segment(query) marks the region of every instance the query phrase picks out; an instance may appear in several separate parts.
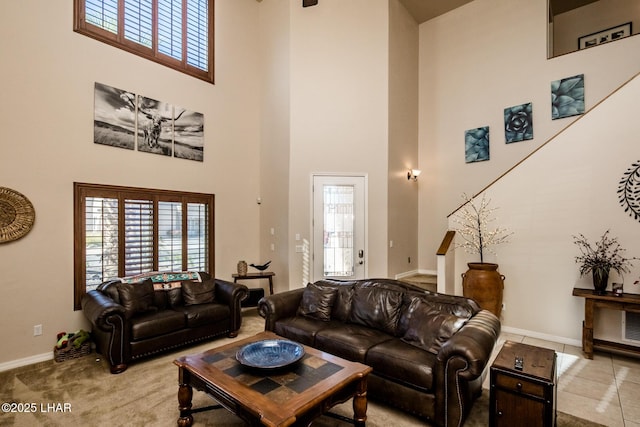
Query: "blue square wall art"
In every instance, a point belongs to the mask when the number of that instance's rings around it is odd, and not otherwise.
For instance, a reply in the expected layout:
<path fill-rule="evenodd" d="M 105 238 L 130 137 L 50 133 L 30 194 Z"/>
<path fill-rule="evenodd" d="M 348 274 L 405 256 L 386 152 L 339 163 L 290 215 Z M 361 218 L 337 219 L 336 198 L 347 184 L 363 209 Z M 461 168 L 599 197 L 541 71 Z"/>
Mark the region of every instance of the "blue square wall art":
<path fill-rule="evenodd" d="M 467 130 L 465 132 L 465 162 L 469 163 L 489 160 L 489 126 L 488 126 Z"/>
<path fill-rule="evenodd" d="M 504 109 L 505 136 L 505 140 L 507 144 L 527 140 L 533 139 L 532 105 L 532 103 L 529 103 L 507 108 Z"/>
<path fill-rule="evenodd" d="M 551 82 L 552 120 L 578 115 L 583 114 L 585 110 L 584 83 L 584 75 L 582 74 Z"/>

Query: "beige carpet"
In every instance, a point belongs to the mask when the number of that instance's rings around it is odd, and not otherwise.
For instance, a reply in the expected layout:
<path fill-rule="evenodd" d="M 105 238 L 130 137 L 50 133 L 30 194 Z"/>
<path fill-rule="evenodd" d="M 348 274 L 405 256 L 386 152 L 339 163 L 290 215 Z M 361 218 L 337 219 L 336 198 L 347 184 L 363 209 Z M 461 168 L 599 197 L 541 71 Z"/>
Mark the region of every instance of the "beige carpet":
<path fill-rule="evenodd" d="M 97 358 L 95 354 L 58 363 L 51 361 L 43 362 L 0 373 L 0 399 L 2 403 L 9 402 L 35 404 L 36 412 L 11 413 L 0 412 L 0 426 L 52 426 L 75 425 L 98 426 L 175 426 L 179 413 L 177 407 L 177 368 L 172 362 L 177 356 L 198 352 L 227 343 L 231 340 L 224 338 L 133 364 L 123 374 L 111 375 L 106 362 Z M 373 427 L 397 427 L 427 425 L 420 420 L 374 401 L 369 403 L 367 425 Z M 243 425 L 242 421 L 223 409 L 194 414 L 194 425 L 223 427 Z M 488 393 L 486 389 L 480 399 L 476 401 L 470 417 L 465 426 L 486 426 L 488 422 Z M 239 338 L 250 336 L 263 330 L 263 322 L 254 309 L 245 309 Z M 558 426 L 597 426 L 597 424 L 559 413 Z M 322 417 L 313 424 L 317 427 L 344 427 L 350 424 L 328 417 Z M 194 391 L 193 408 L 208 406 L 214 402 L 203 393 Z M 351 402 L 348 402 L 333 409 L 336 413 L 346 416 L 352 416 Z"/>

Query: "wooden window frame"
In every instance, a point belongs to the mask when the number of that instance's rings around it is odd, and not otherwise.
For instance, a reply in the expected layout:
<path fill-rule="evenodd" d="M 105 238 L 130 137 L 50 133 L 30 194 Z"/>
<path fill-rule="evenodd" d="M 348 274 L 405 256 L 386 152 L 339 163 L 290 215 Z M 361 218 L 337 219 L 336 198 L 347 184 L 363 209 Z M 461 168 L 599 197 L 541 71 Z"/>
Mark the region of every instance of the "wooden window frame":
<path fill-rule="evenodd" d="M 81 34 L 157 63 L 210 83 L 214 85 L 214 0 L 209 0 L 208 13 L 208 70 L 202 70 L 187 63 L 187 39 L 186 35 L 187 19 L 182 20 L 183 45 L 181 61 L 158 52 L 158 36 L 157 1 L 154 0 L 152 24 L 153 33 L 152 48 L 148 48 L 137 43 L 124 39 L 124 26 L 123 0 L 119 0 L 118 33 L 115 34 L 85 21 L 85 0 L 74 0 L 74 31 Z M 183 11 L 186 10 L 186 0 L 183 0 Z"/>
<path fill-rule="evenodd" d="M 131 199 L 153 200 L 156 214 L 159 201 L 163 202 L 178 201 L 184 204 L 195 203 L 205 204 L 209 208 L 206 216 L 207 220 L 207 246 L 208 252 L 206 256 L 207 272 L 215 277 L 214 261 L 215 257 L 215 236 L 214 227 L 215 196 L 211 194 L 119 186 L 82 183 L 74 182 L 74 310 L 80 310 L 82 296 L 87 292 L 86 263 L 86 198 L 91 197 L 112 198 L 120 200 Z M 159 238 L 158 216 L 154 215 L 153 271 L 157 271 L 159 258 L 158 253 Z M 124 276 L 125 263 L 124 258 L 124 246 L 119 244 L 118 251 L 118 277 Z M 187 215 L 184 214 L 182 224 L 182 247 L 187 249 L 188 237 Z M 182 251 L 182 269 L 187 271 L 187 250 Z M 125 221 L 118 221 L 118 234 L 123 237 Z M 119 203 L 119 219 L 124 216 L 123 205 Z M 119 238 L 119 243 L 125 240 Z"/>

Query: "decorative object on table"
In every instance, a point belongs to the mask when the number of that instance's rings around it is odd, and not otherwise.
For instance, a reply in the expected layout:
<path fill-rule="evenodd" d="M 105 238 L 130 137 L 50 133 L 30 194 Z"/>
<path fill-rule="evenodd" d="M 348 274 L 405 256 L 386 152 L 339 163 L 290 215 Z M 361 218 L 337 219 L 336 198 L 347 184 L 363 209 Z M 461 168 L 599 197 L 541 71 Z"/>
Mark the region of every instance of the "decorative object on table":
<path fill-rule="evenodd" d="M 505 136 L 505 140 L 507 144 L 520 141 L 533 139 L 532 103 L 529 103 L 507 108 L 504 109 Z"/>
<path fill-rule="evenodd" d="M 619 183 L 618 190 L 617 190 L 619 201 L 622 206 L 627 213 L 636 220 L 640 222 L 640 197 L 638 196 L 640 193 L 640 159 L 631 165 L 625 172 Z"/>
<path fill-rule="evenodd" d="M 498 264 L 484 262 L 484 250 L 494 254 L 492 246 L 508 242 L 508 238 L 513 234 L 506 229 L 501 227 L 489 228 L 491 222 L 496 219 L 491 216 L 497 208 L 489 208 L 491 200 L 486 198 L 486 194 L 483 194 L 478 206 L 475 197 L 470 198 L 463 194 L 465 203 L 452 220 L 461 226 L 455 231 L 463 238 L 463 242 L 455 244 L 455 248 L 463 248 L 467 253 L 480 255 L 480 263 L 472 262 L 468 263 L 469 270 L 462 274 L 463 284 L 463 295 L 476 301 L 481 307 L 489 310 L 499 317 L 501 313 L 505 277 L 498 272 Z"/>
<path fill-rule="evenodd" d="M 617 296 L 622 296 L 623 292 L 623 283 L 619 283 L 615 282 L 613 283 L 612 284 L 612 289 L 613 293 Z"/>
<path fill-rule="evenodd" d="M 625 249 L 620 247 L 617 237 L 610 237 L 610 230 L 606 230 L 599 240 L 592 246 L 584 235 L 573 236 L 574 242 L 582 253 L 574 259 L 580 266 L 579 270 L 581 276 L 591 273 L 592 275 L 595 294 L 600 295 L 605 294 L 611 269 L 621 276 L 625 273 L 629 272 L 632 265 L 632 261 L 638 259 L 634 257 L 627 259 L 624 255 Z"/>
<path fill-rule="evenodd" d="M 0 187 L 0 243 L 10 242 L 19 239 L 27 234 L 31 229 L 35 220 L 35 211 L 31 203 L 26 196 L 14 190 L 4 187 Z"/>
<path fill-rule="evenodd" d="M 269 261 L 261 265 L 257 265 L 253 263 L 249 264 L 252 267 L 260 271 L 263 271 L 267 269 L 271 263 L 271 261 Z"/>
<path fill-rule="evenodd" d="M 467 130 L 465 132 L 465 162 L 469 163 L 489 160 L 489 126 L 488 126 Z"/>
<path fill-rule="evenodd" d="M 623 24 L 583 36 L 578 38 L 578 49 L 580 50 L 623 38 L 632 35 L 632 22 L 628 22 Z"/>
<path fill-rule="evenodd" d="M 574 76 L 551 82 L 552 120 L 573 116 L 583 114 L 585 110 L 584 89 L 584 74 Z"/>
<path fill-rule="evenodd" d="M 298 361 L 303 357 L 305 352 L 302 345 L 292 341 L 283 339 L 269 339 L 259 341 L 245 345 L 236 354 L 236 359 L 243 365 L 251 368 L 266 369 L 276 369 L 288 366 Z"/>
<path fill-rule="evenodd" d="M 237 270 L 239 275 L 242 276 L 246 276 L 247 274 L 248 266 L 246 262 L 247 261 L 242 260 L 237 263 Z"/>

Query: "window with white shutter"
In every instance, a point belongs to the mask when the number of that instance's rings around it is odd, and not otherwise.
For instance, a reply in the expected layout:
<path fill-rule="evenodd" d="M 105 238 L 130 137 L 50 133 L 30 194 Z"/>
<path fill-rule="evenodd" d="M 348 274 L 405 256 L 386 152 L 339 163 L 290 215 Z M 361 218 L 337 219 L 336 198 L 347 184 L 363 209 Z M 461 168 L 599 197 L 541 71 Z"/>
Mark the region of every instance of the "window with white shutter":
<path fill-rule="evenodd" d="M 214 83 L 213 66 L 213 22 L 214 0 L 74 0 L 74 31 L 209 82 Z"/>
<path fill-rule="evenodd" d="M 182 192 L 89 184 L 74 183 L 74 217 L 75 237 L 74 258 L 75 262 L 74 299 L 75 308 L 79 309 L 82 295 L 95 288 L 104 281 L 113 278 L 130 276 L 152 271 L 206 271 L 213 275 L 213 226 L 214 194 Z"/>

